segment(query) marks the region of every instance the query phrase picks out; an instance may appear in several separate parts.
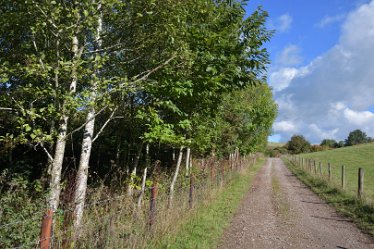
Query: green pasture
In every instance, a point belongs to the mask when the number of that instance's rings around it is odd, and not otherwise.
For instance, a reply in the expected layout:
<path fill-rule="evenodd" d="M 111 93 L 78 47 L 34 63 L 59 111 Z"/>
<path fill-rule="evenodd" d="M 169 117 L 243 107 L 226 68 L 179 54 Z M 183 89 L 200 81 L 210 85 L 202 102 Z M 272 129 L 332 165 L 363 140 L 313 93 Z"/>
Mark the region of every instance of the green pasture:
<path fill-rule="evenodd" d="M 327 179 L 328 177 L 328 162 L 331 166 L 331 183 L 337 187 L 341 187 L 341 166 L 345 165 L 345 190 L 349 193 L 356 195 L 358 186 L 358 168 L 364 168 L 364 198 L 368 200 L 370 203 L 374 203 L 374 143 L 360 145 L 347 147 L 332 150 L 298 155 L 302 158 L 304 158 L 304 169 L 310 170 L 307 159 L 312 159 L 311 171 L 314 175 L 314 160 L 316 164 L 317 176 L 319 173 L 319 163 L 322 163 L 322 172 L 321 176 Z"/>

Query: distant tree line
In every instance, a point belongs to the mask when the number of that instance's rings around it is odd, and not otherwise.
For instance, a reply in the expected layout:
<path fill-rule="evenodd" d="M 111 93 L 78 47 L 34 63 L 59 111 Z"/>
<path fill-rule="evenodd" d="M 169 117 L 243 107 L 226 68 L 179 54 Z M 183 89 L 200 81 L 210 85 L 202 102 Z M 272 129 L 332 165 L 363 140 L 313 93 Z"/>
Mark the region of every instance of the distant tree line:
<path fill-rule="evenodd" d="M 304 136 L 300 135 L 296 135 L 292 136 L 290 140 L 286 143 L 285 147 L 289 153 L 294 154 L 322 151 L 330 149 L 338 148 L 355 145 L 367 143 L 374 142 L 373 138 L 367 136 L 367 134 L 359 129 L 350 132 L 347 138 L 343 141 L 338 142 L 333 139 L 323 139 L 319 145 L 312 145 Z"/>

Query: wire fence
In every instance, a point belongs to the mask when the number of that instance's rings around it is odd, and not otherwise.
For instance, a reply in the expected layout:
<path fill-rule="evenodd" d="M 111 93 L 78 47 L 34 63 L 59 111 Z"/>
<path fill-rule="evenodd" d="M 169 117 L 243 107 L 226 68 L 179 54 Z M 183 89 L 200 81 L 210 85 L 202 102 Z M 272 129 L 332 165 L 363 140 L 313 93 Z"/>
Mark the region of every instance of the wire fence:
<path fill-rule="evenodd" d="M 171 200 L 169 189 L 171 182 L 169 178 L 158 181 L 153 181 L 152 185 L 145 188 L 143 193 L 139 190 L 135 191 L 133 195 L 121 194 L 105 198 L 89 199 L 85 205 L 82 226 L 79 231 L 74 230 L 73 221 L 74 209 L 67 206 L 51 212 L 43 205 L 36 205 L 27 212 L 28 217 L 17 217 L 17 213 L 10 210 L 1 210 L 0 215 L 0 248 L 110 248 L 151 248 L 156 245 L 161 237 L 168 234 L 186 217 L 191 213 L 203 208 L 205 203 L 219 194 L 221 189 L 231 181 L 246 168 L 255 164 L 258 154 L 245 158 L 239 157 L 221 161 L 209 160 L 203 165 L 200 161 L 200 166 L 192 173 L 188 175 L 180 174 Z M 11 215 L 16 216 L 17 220 L 5 223 Z M 195 161 L 194 165 L 199 163 Z"/>
<path fill-rule="evenodd" d="M 295 155 L 286 157 L 286 158 L 305 172 L 317 178 L 321 179 L 330 185 L 347 193 L 354 197 L 356 197 L 361 200 L 370 205 L 374 206 L 374 168 L 370 167 L 359 167 L 352 165 L 346 164 L 343 162 L 340 164 L 333 164 L 329 162 L 311 158 L 307 158 Z"/>

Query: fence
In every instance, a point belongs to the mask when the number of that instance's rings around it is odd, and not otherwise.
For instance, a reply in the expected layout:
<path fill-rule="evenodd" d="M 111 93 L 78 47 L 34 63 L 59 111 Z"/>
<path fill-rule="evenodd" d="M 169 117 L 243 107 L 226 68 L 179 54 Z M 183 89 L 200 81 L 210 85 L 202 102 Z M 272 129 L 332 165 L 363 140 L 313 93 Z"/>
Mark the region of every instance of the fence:
<path fill-rule="evenodd" d="M 192 212 L 197 211 L 212 198 L 220 193 L 220 189 L 234 179 L 245 167 L 255 164 L 258 154 L 245 158 L 233 157 L 229 160 L 217 161 L 213 159 L 194 161 L 194 171 L 186 177 L 181 171 L 175 191 L 172 206 L 169 202 L 169 178 L 157 181 L 153 181 L 151 185 L 146 188 L 144 194 L 139 190 L 132 198 L 126 194 L 109 197 L 105 190 L 95 192 L 96 197 L 90 198 L 85 206 L 82 229 L 79 234 L 72 229 L 71 221 L 73 210 L 69 208 L 62 208 L 54 212 L 47 212 L 41 206 L 38 211 L 30 212 L 28 217 L 19 217 L 17 222 L 4 223 L 4 219 L 0 219 L 0 236 L 0 248 L 135 248 L 151 248 L 156 245 L 161 237 L 173 231 L 176 226 Z M 143 201 L 139 203 L 139 195 Z M 0 214 L 0 218 L 5 216 Z M 75 239 L 78 234 L 79 239 Z"/>
<path fill-rule="evenodd" d="M 373 182 L 374 178 L 374 169 L 361 167 L 355 167 L 351 165 L 334 165 L 329 162 L 322 162 L 311 158 L 307 158 L 295 155 L 286 157 L 294 164 L 298 166 L 304 171 L 318 178 L 322 179 L 332 186 L 340 189 L 353 196 L 355 196 L 369 204 L 374 205 L 374 186 Z"/>

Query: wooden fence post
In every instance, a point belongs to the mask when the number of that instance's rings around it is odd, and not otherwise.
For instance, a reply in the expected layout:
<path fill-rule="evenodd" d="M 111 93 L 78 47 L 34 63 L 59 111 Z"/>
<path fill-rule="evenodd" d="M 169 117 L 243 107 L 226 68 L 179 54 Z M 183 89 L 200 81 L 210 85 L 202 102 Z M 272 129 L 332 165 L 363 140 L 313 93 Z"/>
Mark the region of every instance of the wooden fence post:
<path fill-rule="evenodd" d="M 43 216 L 42 220 L 40 238 L 40 249 L 49 249 L 51 244 L 52 234 L 53 213 L 53 211 L 52 209 L 48 209 Z"/>
<path fill-rule="evenodd" d="M 323 163 L 319 162 L 319 174 L 322 175 L 322 164 Z"/>
<path fill-rule="evenodd" d="M 304 169 L 304 158 L 302 156 L 301 161 L 301 168 Z"/>
<path fill-rule="evenodd" d="M 156 181 L 154 181 L 152 186 L 151 189 L 150 206 L 149 220 L 148 223 L 151 228 L 154 224 L 156 220 L 156 202 L 158 190 L 158 186 Z"/>
<path fill-rule="evenodd" d="M 345 167 L 343 164 L 341 167 L 341 184 L 343 190 L 345 187 Z"/>
<path fill-rule="evenodd" d="M 193 206 L 194 198 L 195 179 L 194 174 L 190 174 L 190 181 L 189 196 L 189 206 L 192 210 Z"/>
<path fill-rule="evenodd" d="M 331 180 L 331 166 L 329 162 L 328 164 L 328 178 L 330 182 Z"/>
<path fill-rule="evenodd" d="M 317 173 L 316 162 L 317 161 L 313 160 L 314 172 L 315 176 Z"/>
<path fill-rule="evenodd" d="M 363 168 L 359 168 L 358 171 L 358 197 L 361 198 L 363 197 L 363 193 L 364 181 L 364 170 Z"/>

